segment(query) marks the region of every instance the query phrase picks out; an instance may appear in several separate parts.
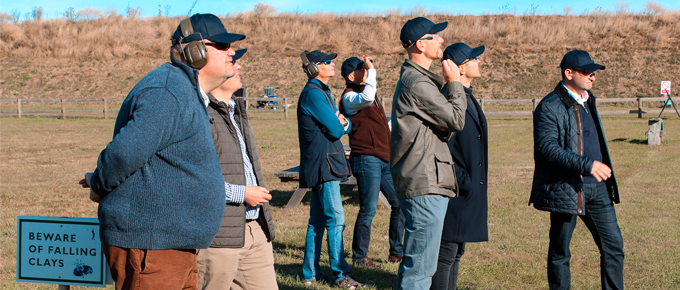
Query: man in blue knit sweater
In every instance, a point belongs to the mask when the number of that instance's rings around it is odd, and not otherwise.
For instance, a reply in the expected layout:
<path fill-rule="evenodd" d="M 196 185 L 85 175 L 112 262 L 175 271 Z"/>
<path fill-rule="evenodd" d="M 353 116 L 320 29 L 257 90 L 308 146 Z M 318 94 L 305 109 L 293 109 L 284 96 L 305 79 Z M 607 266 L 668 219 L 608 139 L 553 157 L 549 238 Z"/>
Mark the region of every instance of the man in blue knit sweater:
<path fill-rule="evenodd" d="M 95 171 L 87 174 L 80 183 L 84 187 L 91 187 L 90 199 L 99 203 L 98 211 L 102 249 L 106 256 L 117 289 L 197 289 L 196 249 L 207 248 L 217 233 L 224 210 L 224 183 L 212 140 L 207 111 L 208 98 L 206 94 L 219 86 L 229 77 L 235 74 L 232 58 L 236 52 L 229 46 L 232 42 L 243 39 L 244 35 L 228 33 L 217 16 L 210 14 L 197 14 L 183 21 L 172 36 L 171 63 L 167 63 L 152 71 L 135 86 L 122 104 L 116 121 L 112 140 L 100 154 Z"/>

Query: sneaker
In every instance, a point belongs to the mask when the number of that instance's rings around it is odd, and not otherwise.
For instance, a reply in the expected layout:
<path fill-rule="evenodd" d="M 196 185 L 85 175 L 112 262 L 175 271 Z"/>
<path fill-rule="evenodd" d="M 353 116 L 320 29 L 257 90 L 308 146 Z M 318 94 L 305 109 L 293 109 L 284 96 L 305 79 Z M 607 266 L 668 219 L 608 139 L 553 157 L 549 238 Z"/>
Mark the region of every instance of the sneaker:
<path fill-rule="evenodd" d="M 404 256 L 396 256 L 390 255 L 388 259 L 390 263 L 400 263 L 402 261 L 403 257 Z"/>
<path fill-rule="evenodd" d="M 365 288 L 368 286 L 366 285 L 358 282 L 348 276 L 346 276 L 340 280 L 335 282 L 335 286 L 345 289 L 353 290 L 356 289 Z"/>
<path fill-rule="evenodd" d="M 360 261 L 356 261 L 355 259 L 354 264 L 360 266 L 371 267 L 375 268 L 380 266 L 376 264 L 370 259 L 371 258 L 365 257 L 361 260 Z"/>

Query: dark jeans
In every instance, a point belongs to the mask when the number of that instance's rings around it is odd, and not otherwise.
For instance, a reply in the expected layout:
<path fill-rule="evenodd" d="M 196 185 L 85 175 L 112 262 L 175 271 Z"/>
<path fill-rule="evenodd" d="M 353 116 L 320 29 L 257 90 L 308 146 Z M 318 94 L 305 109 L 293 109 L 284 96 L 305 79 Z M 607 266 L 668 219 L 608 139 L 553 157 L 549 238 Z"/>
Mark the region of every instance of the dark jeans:
<path fill-rule="evenodd" d="M 437 269 L 432 279 L 432 284 L 429 290 L 453 290 L 457 289 L 457 284 L 460 260 L 465 251 L 465 243 L 459 242 L 451 242 L 442 240 L 440 247 L 437 266 Z"/>
<path fill-rule="evenodd" d="M 360 261 L 367 256 L 370 241 L 372 221 L 376 213 L 376 209 L 380 190 L 384 194 L 391 206 L 389 230 L 389 242 L 390 246 L 389 253 L 394 256 L 403 256 L 403 247 L 402 240 L 404 229 L 404 217 L 396 195 L 390 171 L 390 163 L 370 155 L 351 156 L 349 161 L 353 174 L 357 179 L 358 189 L 360 200 L 360 209 L 355 223 L 352 247 L 354 261 Z"/>
<path fill-rule="evenodd" d="M 624 257 L 622 236 L 617 221 L 615 209 L 609 197 L 604 182 L 598 183 L 584 183 L 583 193 L 586 200 L 584 216 L 579 216 L 583 221 L 590 231 L 600 251 L 600 264 L 602 289 L 623 289 L 623 265 Z M 548 256 L 548 278 L 550 290 L 563 289 L 570 289 L 570 273 L 569 264 L 571 256 L 569 246 L 576 223 L 577 215 L 558 213 L 551 213 L 550 242 Z"/>

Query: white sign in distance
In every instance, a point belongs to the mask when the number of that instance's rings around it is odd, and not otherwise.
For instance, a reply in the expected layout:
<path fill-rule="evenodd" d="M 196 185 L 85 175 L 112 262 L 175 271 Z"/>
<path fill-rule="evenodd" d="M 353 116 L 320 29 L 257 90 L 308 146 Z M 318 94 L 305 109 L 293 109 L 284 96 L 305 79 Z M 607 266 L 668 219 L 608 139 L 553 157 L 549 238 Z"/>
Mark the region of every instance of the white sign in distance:
<path fill-rule="evenodd" d="M 24 282 L 103 287 L 112 283 L 105 257 L 101 250 L 101 244 L 99 236 L 99 221 L 95 218 L 39 217 L 35 216 L 19 216 L 17 224 L 17 265 L 16 269 L 17 281 Z"/>
<path fill-rule="evenodd" d="M 671 81 L 662 81 L 661 84 L 661 89 L 660 94 L 664 95 L 668 95 L 671 94 Z"/>

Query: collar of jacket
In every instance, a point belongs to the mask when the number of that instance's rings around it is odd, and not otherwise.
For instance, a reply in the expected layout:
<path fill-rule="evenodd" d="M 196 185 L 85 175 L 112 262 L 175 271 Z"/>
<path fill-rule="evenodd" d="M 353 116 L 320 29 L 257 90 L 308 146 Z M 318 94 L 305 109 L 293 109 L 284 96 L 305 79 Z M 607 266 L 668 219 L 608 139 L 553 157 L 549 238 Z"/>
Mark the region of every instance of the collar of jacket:
<path fill-rule="evenodd" d="M 405 69 L 412 69 L 426 76 L 431 79 L 432 82 L 437 86 L 439 90 L 441 90 L 445 84 L 445 80 L 444 77 L 434 73 L 431 71 L 421 66 L 414 62 L 409 59 L 405 59 L 405 61 L 403 65 Z"/>
<path fill-rule="evenodd" d="M 170 64 L 177 68 L 178 68 L 184 72 L 187 76 L 189 80 L 194 87 L 194 88 L 197 93 L 197 98 L 199 99 L 200 103 L 204 105 L 204 100 L 202 96 L 201 89 L 198 83 L 198 75 L 199 71 L 198 70 L 178 61 L 172 60 Z M 207 115 L 207 107 L 205 107 L 205 112 Z"/>
<path fill-rule="evenodd" d="M 577 104 L 577 102 L 569 93 L 565 87 L 564 87 L 562 82 L 561 82 L 559 83 L 558 83 L 554 90 L 560 99 L 565 105 L 565 106 L 569 108 L 573 106 L 575 104 Z M 595 101 L 595 97 L 592 92 L 588 90 L 589 97 L 586 103 L 590 105 L 594 103 Z"/>
<path fill-rule="evenodd" d="M 330 91 L 330 87 L 318 79 L 316 78 L 311 78 L 313 79 L 308 79 L 308 83 L 309 82 L 313 83 L 321 87 L 322 89 L 326 91 Z"/>
<path fill-rule="evenodd" d="M 366 85 L 357 84 L 352 82 L 352 83 L 345 84 L 347 88 L 350 89 L 355 92 L 359 93 L 363 92 L 364 89 Z"/>
<path fill-rule="evenodd" d="M 466 96 L 470 97 L 472 96 L 473 88 L 471 87 L 465 87 L 463 86 Z"/>
<path fill-rule="evenodd" d="M 228 103 L 226 103 L 222 101 L 217 100 L 211 93 L 208 93 L 207 95 L 210 101 L 209 106 L 221 113 L 223 114 L 227 114 L 228 112 Z M 242 98 L 232 95 L 231 99 L 235 101 L 236 107 L 234 111 L 235 111 L 235 115 L 239 114 L 242 110 L 240 109 L 244 108 L 245 104 L 245 100 Z"/>
<path fill-rule="evenodd" d="M 188 77 L 193 86 L 197 87 L 196 88 L 199 92 L 200 94 L 200 90 L 198 84 L 198 70 L 187 65 L 181 62 L 173 60 L 171 63 L 174 66 L 182 70 Z"/>

